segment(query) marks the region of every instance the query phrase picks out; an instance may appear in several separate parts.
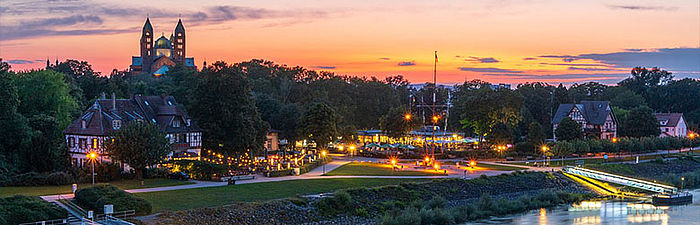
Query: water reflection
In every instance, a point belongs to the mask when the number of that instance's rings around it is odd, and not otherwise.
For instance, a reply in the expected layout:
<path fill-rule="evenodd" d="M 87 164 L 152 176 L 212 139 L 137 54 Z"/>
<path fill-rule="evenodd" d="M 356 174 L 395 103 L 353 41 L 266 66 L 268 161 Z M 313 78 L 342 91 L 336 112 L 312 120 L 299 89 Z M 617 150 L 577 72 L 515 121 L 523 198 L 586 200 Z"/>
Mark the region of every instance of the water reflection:
<path fill-rule="evenodd" d="M 514 216 L 510 218 L 502 218 L 498 220 L 482 221 L 475 224 L 506 224 L 547 225 L 570 224 L 578 225 L 601 224 L 652 224 L 657 225 L 680 224 L 685 225 L 696 224 L 700 224 L 700 190 L 695 190 L 691 192 L 694 196 L 693 204 L 681 206 L 656 206 L 646 203 L 611 201 L 585 201 L 569 206 L 560 207 L 548 210 L 544 209 L 534 210 L 524 214 Z"/>

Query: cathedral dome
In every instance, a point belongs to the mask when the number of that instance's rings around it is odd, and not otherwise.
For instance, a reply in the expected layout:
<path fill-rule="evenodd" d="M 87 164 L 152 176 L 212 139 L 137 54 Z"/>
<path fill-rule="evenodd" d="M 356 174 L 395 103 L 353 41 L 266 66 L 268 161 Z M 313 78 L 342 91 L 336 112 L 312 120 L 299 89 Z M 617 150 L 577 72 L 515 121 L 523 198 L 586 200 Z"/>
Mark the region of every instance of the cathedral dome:
<path fill-rule="evenodd" d="M 158 39 L 157 39 L 154 45 L 155 49 L 169 49 L 171 48 L 171 44 L 170 40 L 169 40 L 163 36 L 162 36 Z"/>

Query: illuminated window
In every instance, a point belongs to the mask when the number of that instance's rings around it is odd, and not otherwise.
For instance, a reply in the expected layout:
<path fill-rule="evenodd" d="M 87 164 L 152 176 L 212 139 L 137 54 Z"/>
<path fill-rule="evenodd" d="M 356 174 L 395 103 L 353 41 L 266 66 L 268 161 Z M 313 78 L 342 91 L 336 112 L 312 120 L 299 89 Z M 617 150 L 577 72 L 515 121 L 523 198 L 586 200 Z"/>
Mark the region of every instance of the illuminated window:
<path fill-rule="evenodd" d="M 92 143 L 92 147 L 93 149 L 97 149 L 98 147 L 98 140 L 97 138 L 93 138 Z"/>
<path fill-rule="evenodd" d="M 116 130 L 120 129 L 121 125 L 121 121 L 119 120 L 113 120 L 113 129 Z"/>

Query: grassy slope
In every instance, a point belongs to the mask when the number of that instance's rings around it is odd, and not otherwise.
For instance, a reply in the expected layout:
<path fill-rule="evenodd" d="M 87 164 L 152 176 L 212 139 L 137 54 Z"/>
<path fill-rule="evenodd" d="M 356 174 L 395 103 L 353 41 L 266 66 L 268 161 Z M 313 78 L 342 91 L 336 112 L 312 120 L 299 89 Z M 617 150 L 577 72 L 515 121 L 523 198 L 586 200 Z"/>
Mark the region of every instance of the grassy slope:
<path fill-rule="evenodd" d="M 430 176 L 443 175 L 442 173 L 438 173 L 429 171 L 392 171 L 392 167 L 386 164 L 374 163 L 369 163 L 363 162 L 357 163 L 353 162 L 342 166 L 332 171 L 326 173 L 327 176 L 353 175 L 360 176 Z"/>
<path fill-rule="evenodd" d="M 143 198 L 152 203 L 153 207 L 153 212 L 157 212 L 165 210 L 180 210 L 204 207 L 219 206 L 228 204 L 239 201 L 261 201 L 291 197 L 302 194 L 310 194 L 330 192 L 340 189 L 359 187 L 368 187 L 381 186 L 406 182 L 428 181 L 430 179 L 400 179 L 396 178 L 392 179 L 382 178 L 336 178 L 332 179 L 313 179 L 243 184 L 228 186 L 167 191 L 143 193 L 135 194 Z"/>
<path fill-rule="evenodd" d="M 40 196 L 43 195 L 62 194 L 71 193 L 72 189 L 71 185 L 58 185 L 54 186 L 22 186 L 0 187 L 0 197 L 5 197 L 15 195 Z M 156 179 L 144 179 L 144 186 L 141 186 L 137 180 L 122 180 L 110 182 L 109 183 L 118 187 L 124 190 L 131 189 L 155 187 L 172 186 L 188 184 L 194 183 L 189 181 L 182 181 L 158 178 Z M 91 186 L 91 184 L 78 184 L 78 188 L 87 187 Z"/>

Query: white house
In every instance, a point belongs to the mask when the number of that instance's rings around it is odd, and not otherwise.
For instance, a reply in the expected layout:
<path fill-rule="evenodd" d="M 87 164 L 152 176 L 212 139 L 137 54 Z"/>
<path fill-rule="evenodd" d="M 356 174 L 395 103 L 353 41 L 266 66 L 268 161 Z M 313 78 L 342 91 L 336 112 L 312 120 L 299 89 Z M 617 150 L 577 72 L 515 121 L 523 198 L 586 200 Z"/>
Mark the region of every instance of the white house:
<path fill-rule="evenodd" d="M 685 137 L 688 131 L 686 122 L 684 117 L 682 113 L 656 113 L 654 114 L 658 121 L 661 132 L 660 137 L 672 136 L 675 137 Z"/>

